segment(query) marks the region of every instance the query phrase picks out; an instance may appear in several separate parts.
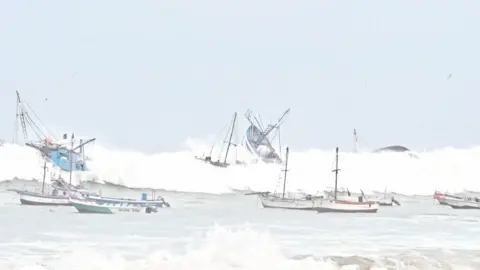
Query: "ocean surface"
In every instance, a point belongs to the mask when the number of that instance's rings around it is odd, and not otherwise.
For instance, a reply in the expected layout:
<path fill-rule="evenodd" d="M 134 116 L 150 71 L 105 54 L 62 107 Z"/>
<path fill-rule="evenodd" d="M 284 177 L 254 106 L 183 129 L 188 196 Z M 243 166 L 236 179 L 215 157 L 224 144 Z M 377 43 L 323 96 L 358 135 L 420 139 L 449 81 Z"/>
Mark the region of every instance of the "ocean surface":
<path fill-rule="evenodd" d="M 73 207 L 24 206 L 19 204 L 18 194 L 4 190 L 0 195 L 0 269 L 200 269 L 467 269 L 480 269 L 480 211 L 470 210 L 456 210 L 436 204 L 431 197 L 396 196 L 403 204 L 399 207 L 381 207 L 376 214 L 319 214 L 315 212 L 263 209 L 257 196 L 246 196 L 242 194 L 212 194 L 173 192 L 158 192 L 171 203 L 172 208 L 165 208 L 152 215 L 138 214 L 96 215 L 78 214 Z M 142 191 L 116 187 L 102 186 L 103 195 L 139 197 Z M 7 186 L 20 186 L 14 182 Z M 93 189 L 100 187 L 91 183 Z"/>
<path fill-rule="evenodd" d="M 39 179 L 42 167 L 35 152 L 12 144 L 0 149 L 0 217 L 0 269 L 177 269 L 443 269 L 480 269 L 480 210 L 456 210 L 436 204 L 432 197 L 435 189 L 457 191 L 465 189 L 480 191 L 478 162 L 480 158 L 479 149 L 443 149 L 419 153 L 419 159 L 398 153 L 373 154 L 367 153 L 341 153 L 340 185 L 351 189 L 376 190 L 387 190 L 405 194 L 395 196 L 403 205 L 399 207 L 381 207 L 377 214 L 319 214 L 311 212 L 263 209 L 257 197 L 235 193 L 231 189 L 278 190 L 280 166 L 260 164 L 220 169 L 200 162 L 191 157 L 199 151 L 188 151 L 150 155 L 97 148 L 92 157 L 92 171 L 75 177 L 75 181 L 82 180 L 97 181 L 86 184 L 87 188 L 102 191 L 103 195 L 140 198 L 142 191 L 140 187 L 159 188 L 157 195 L 162 195 L 172 206 L 152 215 L 134 214 L 100 215 L 78 214 L 73 207 L 20 206 L 18 195 L 7 188 L 31 188 L 40 183 L 30 180 L 10 180 L 15 177 L 25 179 Z M 288 191 L 302 190 L 314 193 L 334 184 L 331 166 L 335 153 L 330 150 L 310 150 L 305 152 L 292 152 Z M 130 188 L 104 184 L 107 179 L 110 183 L 126 185 Z"/>

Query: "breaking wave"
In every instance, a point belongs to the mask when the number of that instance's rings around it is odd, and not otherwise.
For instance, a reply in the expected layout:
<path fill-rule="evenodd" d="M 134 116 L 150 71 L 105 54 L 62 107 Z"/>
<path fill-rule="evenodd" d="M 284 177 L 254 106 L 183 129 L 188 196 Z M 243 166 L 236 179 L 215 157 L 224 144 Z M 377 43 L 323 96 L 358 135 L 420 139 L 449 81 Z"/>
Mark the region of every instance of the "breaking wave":
<path fill-rule="evenodd" d="M 90 172 L 75 173 L 74 178 L 83 181 L 107 182 L 135 188 L 155 188 L 175 191 L 212 193 L 216 194 L 230 192 L 234 189 L 240 190 L 249 189 L 257 191 L 273 190 L 279 184 L 281 165 L 260 163 L 244 166 L 238 165 L 227 168 L 218 168 L 195 159 L 194 156 L 209 152 L 210 147 L 188 139 L 189 150 L 148 154 L 139 152 L 108 149 L 97 144 L 89 153 L 89 164 Z M 432 194 L 435 189 L 453 191 L 480 190 L 480 169 L 477 165 L 480 161 L 480 147 L 461 149 L 448 148 L 426 151 L 418 154 L 419 158 L 413 158 L 406 153 L 350 153 L 341 152 L 340 157 L 340 165 L 339 186 L 347 187 L 351 190 L 382 191 L 386 188 L 390 191 L 409 195 L 414 194 Z M 334 150 L 313 149 L 305 151 L 296 151 L 291 148 L 289 160 L 289 176 L 287 186 L 288 192 L 301 190 L 312 193 L 323 190 L 328 186 L 333 186 L 334 177 L 331 172 L 334 156 Z M 0 150 L 0 180 L 9 180 L 14 178 L 27 179 L 41 179 L 41 161 L 36 151 L 30 148 L 6 143 Z M 243 148 L 238 150 L 238 159 L 250 162 L 252 158 Z"/>
<path fill-rule="evenodd" d="M 136 254 L 115 249 L 100 249 L 93 247 L 68 245 L 68 251 L 63 252 L 51 250 L 55 245 L 48 246 L 49 252 L 54 252 L 58 255 L 39 258 L 33 256 L 23 259 L 20 268 L 18 259 L 14 256 L 0 264 L 8 269 L 36 270 L 53 269 L 149 269 L 186 269 L 216 269 L 220 270 L 237 269 L 306 269 L 438 269 L 476 269 L 475 258 L 479 254 L 471 251 L 467 256 L 464 252 L 440 250 L 429 250 L 402 252 L 396 255 L 368 257 L 356 256 L 287 255 L 273 236 L 268 233 L 248 228 L 241 228 L 235 230 L 215 225 L 202 239 L 191 240 L 182 251 L 176 252 L 164 250 L 156 250 L 141 249 L 143 254 Z M 38 243 L 44 250 L 48 245 Z M 28 248 L 34 247 L 28 244 Z"/>

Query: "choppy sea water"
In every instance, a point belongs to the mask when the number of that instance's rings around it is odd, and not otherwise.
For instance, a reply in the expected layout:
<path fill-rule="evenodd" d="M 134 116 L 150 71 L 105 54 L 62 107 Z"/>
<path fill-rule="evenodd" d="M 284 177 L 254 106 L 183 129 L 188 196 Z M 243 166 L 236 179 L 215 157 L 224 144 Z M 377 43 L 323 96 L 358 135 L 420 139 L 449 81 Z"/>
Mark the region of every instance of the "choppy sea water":
<path fill-rule="evenodd" d="M 225 269 L 480 269 L 480 211 L 470 210 L 456 210 L 436 204 L 432 198 L 402 198 L 403 205 L 399 207 L 382 207 L 377 214 L 319 214 L 312 212 L 263 209 L 257 197 L 238 194 L 217 195 L 194 193 L 165 192 L 161 194 L 173 205 L 171 209 L 162 209 L 155 215 L 137 214 L 97 215 L 78 214 L 73 207 L 48 207 L 19 205 L 17 194 L 5 191 L 0 194 L 0 269 Z M 120 195 L 139 196 L 138 191 L 122 190 Z M 109 193 L 121 192 L 113 189 Z"/>

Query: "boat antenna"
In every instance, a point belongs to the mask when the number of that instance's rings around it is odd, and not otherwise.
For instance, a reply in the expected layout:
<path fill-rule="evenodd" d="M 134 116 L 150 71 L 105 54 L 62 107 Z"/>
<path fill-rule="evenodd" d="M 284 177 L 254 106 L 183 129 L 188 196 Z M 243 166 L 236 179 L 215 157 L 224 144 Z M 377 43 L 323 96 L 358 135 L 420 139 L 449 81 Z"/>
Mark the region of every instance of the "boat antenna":
<path fill-rule="evenodd" d="M 338 167 L 339 153 L 339 149 L 337 146 L 336 149 L 335 169 L 331 171 L 335 172 L 335 182 L 334 199 L 336 202 L 337 198 L 337 192 L 338 188 L 337 184 L 338 180 L 338 172 L 340 169 Z"/>
<path fill-rule="evenodd" d="M 286 154 L 285 167 L 283 171 L 284 171 L 284 179 L 283 188 L 282 199 L 286 198 L 285 197 L 286 182 L 287 178 L 288 164 L 289 148 L 288 146 L 286 149 Z"/>
<path fill-rule="evenodd" d="M 43 171 L 42 189 L 42 196 L 44 193 L 45 182 L 46 176 L 46 172 L 47 168 L 46 164 L 46 160 L 44 160 Z"/>

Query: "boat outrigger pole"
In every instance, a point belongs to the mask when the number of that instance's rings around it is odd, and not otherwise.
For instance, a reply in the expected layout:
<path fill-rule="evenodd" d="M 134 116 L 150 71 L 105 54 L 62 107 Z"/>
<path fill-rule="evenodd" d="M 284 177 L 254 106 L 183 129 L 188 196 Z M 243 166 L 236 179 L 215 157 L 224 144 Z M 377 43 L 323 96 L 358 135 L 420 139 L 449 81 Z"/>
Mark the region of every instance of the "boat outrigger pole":
<path fill-rule="evenodd" d="M 70 167 L 69 174 L 69 183 L 71 186 L 72 178 L 72 162 L 73 164 L 72 158 L 72 154 L 73 150 L 71 150 L 70 152 L 69 150 L 69 163 Z M 74 133 L 72 133 L 71 140 L 71 148 L 73 149 L 74 141 L 73 143 L 74 137 Z"/>

